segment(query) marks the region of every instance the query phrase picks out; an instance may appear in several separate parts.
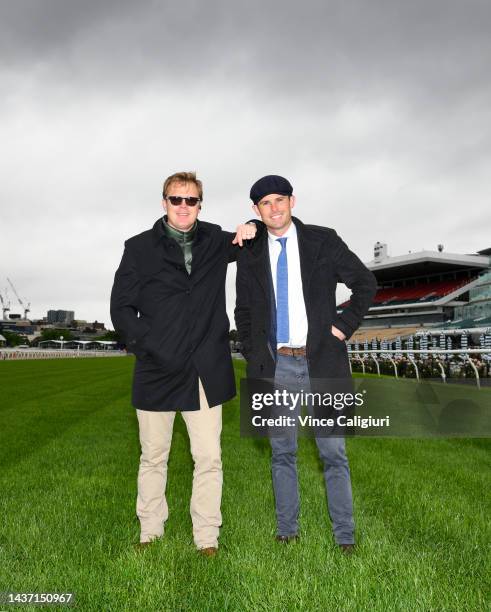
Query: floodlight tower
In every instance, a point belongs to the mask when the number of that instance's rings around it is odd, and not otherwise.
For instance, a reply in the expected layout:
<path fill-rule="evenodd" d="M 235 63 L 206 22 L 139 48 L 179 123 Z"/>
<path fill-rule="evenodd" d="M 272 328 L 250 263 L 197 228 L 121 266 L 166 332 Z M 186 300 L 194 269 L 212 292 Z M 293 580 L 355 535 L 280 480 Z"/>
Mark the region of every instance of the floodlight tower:
<path fill-rule="evenodd" d="M 26 307 L 18 294 L 15 287 L 12 282 L 8 277 L 7 280 L 11 287 L 19 303 L 24 309 L 24 319 L 27 320 L 27 315 L 30 311 L 30 302 L 29 302 Z"/>

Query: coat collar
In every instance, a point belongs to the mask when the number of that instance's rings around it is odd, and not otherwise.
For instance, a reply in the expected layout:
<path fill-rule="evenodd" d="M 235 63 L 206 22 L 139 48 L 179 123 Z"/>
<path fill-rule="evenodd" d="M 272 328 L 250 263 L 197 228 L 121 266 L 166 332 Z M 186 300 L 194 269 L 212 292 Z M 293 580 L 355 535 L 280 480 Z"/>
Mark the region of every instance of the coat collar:
<path fill-rule="evenodd" d="M 308 295 L 310 281 L 313 269 L 321 244 L 321 240 L 318 235 L 296 217 L 291 217 L 296 228 L 299 251 L 302 282 L 304 296 Z M 255 242 L 251 250 L 252 261 L 251 262 L 251 268 L 266 294 L 268 294 L 268 277 L 270 270 L 268 239 L 268 235 L 267 231 L 261 231 L 259 238 Z"/>
<path fill-rule="evenodd" d="M 306 226 L 299 220 L 294 217 L 292 217 L 297 229 L 298 244 L 299 250 L 302 282 L 304 297 L 308 296 L 308 292 L 311 278 L 314 267 L 321 245 L 321 240 L 316 233 Z"/>

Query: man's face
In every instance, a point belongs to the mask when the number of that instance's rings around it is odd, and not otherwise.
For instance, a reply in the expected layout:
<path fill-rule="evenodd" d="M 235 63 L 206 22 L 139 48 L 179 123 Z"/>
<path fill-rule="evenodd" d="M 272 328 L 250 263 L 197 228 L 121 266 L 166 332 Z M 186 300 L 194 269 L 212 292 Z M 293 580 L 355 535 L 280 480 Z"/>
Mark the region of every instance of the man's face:
<path fill-rule="evenodd" d="M 166 197 L 163 201 L 163 207 L 167 214 L 167 220 L 170 226 L 184 232 L 189 231 L 193 226 L 198 216 L 200 208 L 199 202 L 193 206 L 188 205 L 185 200 L 181 199 L 178 205 L 172 204 L 169 197 L 194 198 L 199 198 L 199 194 L 197 186 L 193 183 L 187 183 L 173 182 L 168 186 Z"/>
<path fill-rule="evenodd" d="M 260 200 L 257 205 L 252 206 L 256 213 L 266 225 L 269 231 L 275 235 L 280 236 L 286 232 L 291 223 L 292 216 L 291 211 L 295 204 L 295 197 L 277 194 L 269 194 Z"/>

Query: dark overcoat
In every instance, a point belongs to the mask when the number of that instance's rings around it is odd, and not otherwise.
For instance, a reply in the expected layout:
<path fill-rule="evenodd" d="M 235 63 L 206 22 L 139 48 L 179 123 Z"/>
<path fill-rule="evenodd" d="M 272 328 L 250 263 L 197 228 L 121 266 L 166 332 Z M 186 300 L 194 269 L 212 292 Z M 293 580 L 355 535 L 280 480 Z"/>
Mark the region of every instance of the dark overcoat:
<path fill-rule="evenodd" d="M 192 248 L 191 274 L 186 271 L 182 249 L 175 240 L 166 236 L 161 219 L 151 229 L 127 240 L 120 265 L 115 275 L 111 296 L 111 316 L 115 330 L 120 333 L 129 350 L 136 355 L 132 397 L 133 404 L 137 409 L 157 411 L 196 410 L 200 408 L 198 378 L 202 381 L 209 406 L 221 404 L 235 396 L 236 390 L 229 343 L 229 324 L 225 303 L 225 282 L 228 263 L 237 259 L 238 247 L 232 244 L 234 234 L 223 231 L 219 226 L 198 220 Z"/>
<path fill-rule="evenodd" d="M 299 219 L 293 217 L 297 232 L 300 260 L 303 293 L 308 323 L 306 350 L 310 379 L 351 378 L 346 344 L 331 333 L 332 324 L 339 329 L 349 338 L 359 326 L 371 303 L 376 290 L 376 278 L 331 228 L 303 224 Z M 242 343 L 244 357 L 248 360 L 247 374 L 249 378 L 273 378 L 275 373 L 276 351 L 276 307 L 269 260 L 268 235 L 266 231 L 261 231 L 249 249 L 242 249 L 237 264 L 237 296 L 235 316 L 239 339 Z M 336 286 L 339 281 L 345 284 L 353 291 L 350 302 L 338 316 L 336 308 Z"/>

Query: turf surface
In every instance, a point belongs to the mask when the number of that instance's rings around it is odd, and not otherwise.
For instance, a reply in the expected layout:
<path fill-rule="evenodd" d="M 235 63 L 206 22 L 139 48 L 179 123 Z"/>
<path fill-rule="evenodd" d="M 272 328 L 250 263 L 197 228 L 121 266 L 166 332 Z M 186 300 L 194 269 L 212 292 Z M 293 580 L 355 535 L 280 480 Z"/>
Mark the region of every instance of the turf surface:
<path fill-rule="evenodd" d="M 201 558 L 194 549 L 188 509 L 192 477 L 192 463 L 185 426 L 180 418 L 176 419 L 170 461 L 167 493 L 170 513 L 164 538 L 139 554 L 133 548 L 139 533 L 135 512 L 136 478 L 139 454 L 136 417 L 129 401 L 133 362 L 131 358 L 0 362 L 0 591 L 74 592 L 79 610 L 218 610 L 385 610 L 420 611 L 435 610 L 489 610 L 491 441 L 480 439 L 417 440 L 357 439 L 347 441 L 353 481 L 358 549 L 354 557 L 344 558 L 332 542 L 321 469 L 313 440 L 300 440 L 299 463 L 302 508 L 300 541 L 286 546 L 276 544 L 268 441 L 240 438 L 237 400 L 225 406 L 222 441 L 224 469 L 223 524 L 219 555 L 214 559 Z M 237 376 L 243 373 L 243 363 L 236 362 Z M 4 604 L 0 610 L 15 609 Z"/>

